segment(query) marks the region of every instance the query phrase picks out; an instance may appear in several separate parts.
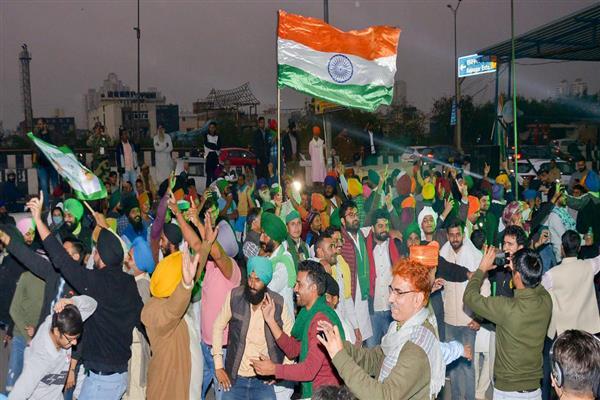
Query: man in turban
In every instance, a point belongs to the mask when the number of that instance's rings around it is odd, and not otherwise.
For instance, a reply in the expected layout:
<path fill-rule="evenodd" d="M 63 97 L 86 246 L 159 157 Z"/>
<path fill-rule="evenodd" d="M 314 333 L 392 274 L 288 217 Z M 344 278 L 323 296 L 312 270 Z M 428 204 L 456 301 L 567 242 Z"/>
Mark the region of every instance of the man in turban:
<path fill-rule="evenodd" d="M 137 198 L 134 196 L 126 196 L 124 200 L 122 200 L 122 206 L 124 214 L 127 218 L 129 224 L 121 231 L 121 236 L 124 241 L 131 243 L 138 237 L 148 240 L 149 238 L 149 229 L 150 224 L 142 218 L 140 207 Z"/>
<path fill-rule="evenodd" d="M 84 246 L 86 253 L 91 253 L 92 243 L 92 233 L 89 228 L 82 224 L 82 220 L 84 213 L 84 206 L 80 201 L 74 198 L 69 198 L 64 203 L 64 223 L 58 232 L 61 240 L 64 241 L 69 238 L 73 238 L 79 240 Z"/>
<path fill-rule="evenodd" d="M 258 256 L 249 258 L 247 265 L 248 278 L 246 284 L 233 289 L 228 295 L 213 326 L 213 346 L 212 350 L 217 378 L 221 387 L 228 392 L 228 397 L 239 399 L 275 399 L 275 386 L 264 384 L 264 380 L 258 377 L 250 361 L 266 354 L 277 363 L 285 363 L 283 351 L 277 346 L 276 339 L 268 328 L 262 312 L 263 305 L 270 300 L 275 306 L 274 318 L 286 334 L 290 334 L 293 321 L 288 309 L 284 304 L 283 297 L 267 288 L 273 277 L 273 265 L 269 258 Z M 223 361 L 221 337 L 229 324 L 227 358 Z"/>
<path fill-rule="evenodd" d="M 262 233 L 260 238 L 261 250 L 259 254 L 269 258 L 273 264 L 273 277 L 268 286 L 269 289 L 281 295 L 292 316 L 294 311 L 293 295 L 292 288 L 294 287 L 296 279 L 296 271 L 291 254 L 289 252 L 283 244 L 286 241 L 288 233 L 285 225 L 279 217 L 271 213 L 265 212 L 261 217 L 261 223 Z"/>
<path fill-rule="evenodd" d="M 198 381 L 197 376 L 202 374 L 201 357 L 195 357 L 192 348 L 200 356 L 197 343 L 191 343 L 190 327 L 186 315 L 195 281 L 199 279 L 207 259 L 212 243 L 216 238 L 216 233 L 212 235 L 200 245 L 200 250 L 193 259 L 186 245 L 183 252 L 176 252 L 163 259 L 156 267 L 150 283 L 150 289 L 153 297 L 148 301 L 141 313 L 141 319 L 146 328 L 151 345 L 152 353 L 148 369 L 148 383 L 146 395 L 149 400 L 160 399 L 199 399 L 202 383 Z"/>

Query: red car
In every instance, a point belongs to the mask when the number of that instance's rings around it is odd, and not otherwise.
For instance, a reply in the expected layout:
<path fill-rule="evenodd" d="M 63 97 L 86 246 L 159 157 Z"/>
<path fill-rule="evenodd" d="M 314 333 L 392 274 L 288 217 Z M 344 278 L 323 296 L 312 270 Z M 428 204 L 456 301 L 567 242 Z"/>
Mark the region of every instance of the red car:
<path fill-rule="evenodd" d="M 231 166 L 244 166 L 248 165 L 252 167 L 256 167 L 257 161 L 256 156 L 252 152 L 245 148 L 231 147 L 227 148 L 221 148 L 219 159 L 221 164 L 224 164 L 225 160 L 228 160 Z"/>

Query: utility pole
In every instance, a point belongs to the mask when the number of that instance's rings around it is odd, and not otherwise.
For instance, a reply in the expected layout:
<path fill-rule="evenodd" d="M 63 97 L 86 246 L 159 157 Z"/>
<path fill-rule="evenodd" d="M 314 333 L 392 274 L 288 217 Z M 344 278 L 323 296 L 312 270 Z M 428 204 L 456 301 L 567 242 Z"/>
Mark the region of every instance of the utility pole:
<path fill-rule="evenodd" d="M 329 15 L 328 0 L 323 0 L 324 2 L 324 21 L 327 23 L 329 23 Z"/>
<path fill-rule="evenodd" d="M 458 78 L 458 66 L 457 43 L 457 13 L 461 3 L 461 0 L 458 1 L 455 7 L 447 3 L 447 7 L 452 11 L 454 20 L 454 80 L 455 92 L 454 101 L 456 109 L 456 122 L 454 136 L 455 134 L 455 144 L 458 149 L 462 151 L 461 130 L 461 123 L 460 96 L 460 86 Z"/>
<path fill-rule="evenodd" d="M 137 40 L 137 82 L 136 115 L 134 119 L 134 124 L 136 137 L 136 141 L 140 139 L 140 128 L 139 123 L 141 111 L 141 107 L 140 86 L 140 41 L 141 37 L 140 18 L 140 0 L 137 0 L 137 26 L 133 28 L 136 32 Z"/>

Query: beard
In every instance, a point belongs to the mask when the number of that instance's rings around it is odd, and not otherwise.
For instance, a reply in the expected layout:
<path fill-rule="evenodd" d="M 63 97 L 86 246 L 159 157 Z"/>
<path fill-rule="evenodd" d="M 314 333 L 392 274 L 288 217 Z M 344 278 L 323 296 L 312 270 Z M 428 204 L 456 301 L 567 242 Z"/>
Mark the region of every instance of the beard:
<path fill-rule="evenodd" d="M 272 254 L 275 250 L 275 244 L 273 240 L 269 240 L 269 242 L 262 242 L 261 240 L 260 244 L 262 249 L 265 253 Z"/>
<path fill-rule="evenodd" d="M 379 241 L 383 242 L 386 241 L 389 237 L 389 233 L 387 232 L 382 232 L 380 233 L 374 233 L 374 237 Z"/>
<path fill-rule="evenodd" d="M 451 241 L 450 243 L 452 248 L 455 252 L 459 250 L 462 246 L 463 244 L 462 240 L 461 242 L 453 242 Z"/>
<path fill-rule="evenodd" d="M 253 291 L 250 287 L 246 285 L 244 288 L 244 296 L 247 301 L 253 305 L 257 305 L 261 303 L 262 302 L 267 291 L 267 287 L 265 285 L 261 290 L 257 291 Z"/>
<path fill-rule="evenodd" d="M 78 224 L 73 222 L 69 222 L 64 222 L 64 226 L 67 230 L 68 232 L 73 233 L 76 229 Z"/>
<path fill-rule="evenodd" d="M 335 195 L 334 191 L 330 192 L 326 190 L 324 194 L 324 197 L 329 200 L 331 200 Z"/>
<path fill-rule="evenodd" d="M 143 224 L 140 216 L 136 217 L 134 219 L 128 218 L 129 222 L 132 226 L 135 232 L 141 232 L 143 229 Z"/>
<path fill-rule="evenodd" d="M 355 223 L 350 224 L 346 224 L 346 230 L 351 233 L 354 234 L 358 232 L 360 225 L 360 223 L 358 219 Z"/>

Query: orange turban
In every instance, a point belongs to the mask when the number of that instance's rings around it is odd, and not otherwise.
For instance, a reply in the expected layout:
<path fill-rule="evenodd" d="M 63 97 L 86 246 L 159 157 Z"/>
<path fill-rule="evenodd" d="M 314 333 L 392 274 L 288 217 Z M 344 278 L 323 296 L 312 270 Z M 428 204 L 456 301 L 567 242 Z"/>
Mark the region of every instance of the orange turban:
<path fill-rule="evenodd" d="M 312 131 L 313 135 L 320 135 L 321 131 L 320 127 L 318 126 L 313 126 Z"/>
<path fill-rule="evenodd" d="M 138 197 L 138 202 L 140 205 L 140 206 L 145 203 L 149 203 L 149 197 L 148 192 L 142 192 Z"/>
<path fill-rule="evenodd" d="M 415 208 L 416 206 L 416 201 L 414 197 L 410 196 L 406 197 L 401 203 L 401 208 Z"/>
<path fill-rule="evenodd" d="M 410 254 L 409 259 L 428 267 L 437 267 L 438 263 L 439 251 L 439 245 L 414 245 L 409 248 Z"/>
<path fill-rule="evenodd" d="M 472 216 L 480 210 L 480 204 L 479 199 L 475 196 L 469 195 L 468 198 L 468 217 Z"/>
<path fill-rule="evenodd" d="M 182 200 L 184 199 L 185 193 L 183 190 L 184 189 L 177 189 L 173 194 L 174 196 L 177 201 Z"/>
<path fill-rule="evenodd" d="M 327 204 L 325 198 L 322 194 L 318 193 L 313 193 L 311 196 L 311 205 L 312 209 L 317 210 L 315 211 L 321 212 L 325 209 Z"/>

